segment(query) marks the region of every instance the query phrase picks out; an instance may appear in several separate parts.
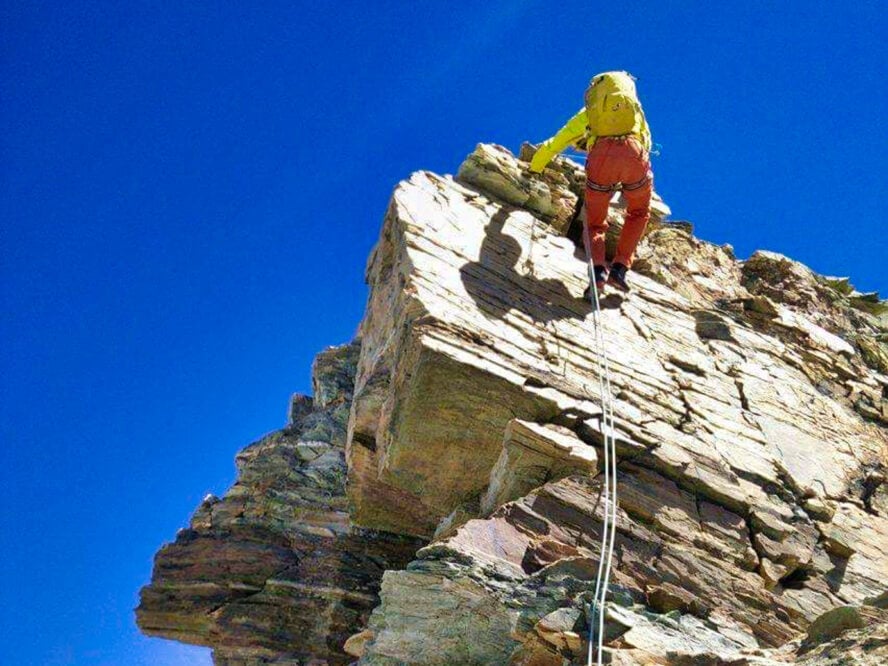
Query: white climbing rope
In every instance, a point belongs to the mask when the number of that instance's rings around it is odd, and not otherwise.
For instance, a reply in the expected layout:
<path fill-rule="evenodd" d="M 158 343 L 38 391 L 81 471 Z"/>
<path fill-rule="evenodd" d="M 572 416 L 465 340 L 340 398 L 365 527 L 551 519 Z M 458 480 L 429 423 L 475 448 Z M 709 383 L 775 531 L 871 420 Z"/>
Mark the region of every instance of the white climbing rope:
<path fill-rule="evenodd" d="M 610 372 L 600 314 L 600 301 L 592 264 L 589 263 L 590 290 L 598 376 L 599 395 L 602 413 L 601 426 L 603 439 L 604 465 L 603 522 L 601 547 L 594 594 L 593 611 L 589 620 L 589 635 L 587 659 L 587 666 L 603 666 L 603 653 L 606 598 L 609 584 L 615 540 L 617 512 L 617 460 L 614 433 L 614 419 Z M 524 268 L 532 273 L 534 266 L 532 258 L 536 233 L 537 216 L 533 215 L 530 236 Z M 584 242 L 587 230 L 584 224 Z"/>
<path fill-rule="evenodd" d="M 603 438 L 604 464 L 603 522 L 601 547 L 594 595 L 593 610 L 589 622 L 589 635 L 587 659 L 587 666 L 603 666 L 603 652 L 606 596 L 608 591 L 616 532 L 617 484 L 617 461 L 614 434 L 614 417 L 611 396 L 611 383 L 609 366 L 601 323 L 599 294 L 595 280 L 594 269 L 590 262 L 589 269 L 593 324 L 595 339 L 599 394 L 602 413 L 601 427 Z M 593 649 L 595 657 L 593 662 Z"/>

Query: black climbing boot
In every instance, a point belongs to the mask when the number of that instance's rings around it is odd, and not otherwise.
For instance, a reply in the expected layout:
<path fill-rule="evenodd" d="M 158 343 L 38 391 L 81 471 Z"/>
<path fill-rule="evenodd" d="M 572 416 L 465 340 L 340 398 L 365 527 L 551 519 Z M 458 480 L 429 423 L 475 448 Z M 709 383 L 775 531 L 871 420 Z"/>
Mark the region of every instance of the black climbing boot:
<path fill-rule="evenodd" d="M 630 288 L 626 281 L 626 274 L 628 269 L 625 265 L 618 263 L 614 263 L 611 267 L 610 272 L 608 276 L 607 283 L 624 292 L 628 292 Z"/>
<path fill-rule="evenodd" d="M 605 286 L 607 281 L 607 268 L 604 266 L 597 266 L 597 264 L 589 274 L 590 284 L 586 289 L 584 293 L 584 298 L 591 301 L 592 297 L 592 280 L 594 280 L 598 295 L 600 297 L 604 295 Z"/>

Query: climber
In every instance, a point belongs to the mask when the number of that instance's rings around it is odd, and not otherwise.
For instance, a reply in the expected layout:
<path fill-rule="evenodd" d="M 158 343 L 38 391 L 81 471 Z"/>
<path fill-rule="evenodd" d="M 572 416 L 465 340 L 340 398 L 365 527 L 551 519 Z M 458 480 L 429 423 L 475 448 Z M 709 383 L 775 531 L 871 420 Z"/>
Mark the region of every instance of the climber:
<path fill-rule="evenodd" d="M 552 158 L 569 146 L 587 151 L 585 200 L 586 220 L 583 237 L 590 268 L 590 282 L 593 278 L 600 294 L 607 283 L 622 291 L 629 291 L 626 274 L 632 263 L 635 250 L 649 219 L 653 177 L 650 165 L 651 135 L 637 94 L 633 76 L 624 71 L 613 71 L 595 75 L 586 91 L 584 107 L 567 122 L 561 130 L 542 144 L 533 156 L 530 170 L 540 174 Z M 625 218 L 615 256 L 609 270 L 605 258 L 605 241 L 609 204 L 614 193 L 620 191 L 627 207 Z"/>

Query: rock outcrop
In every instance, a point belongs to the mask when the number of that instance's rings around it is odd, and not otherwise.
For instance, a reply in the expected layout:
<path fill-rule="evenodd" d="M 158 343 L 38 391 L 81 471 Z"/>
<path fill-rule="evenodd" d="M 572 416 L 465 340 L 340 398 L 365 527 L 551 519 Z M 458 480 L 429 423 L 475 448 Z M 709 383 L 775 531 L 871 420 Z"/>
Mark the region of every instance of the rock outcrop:
<path fill-rule="evenodd" d="M 350 526 L 346 503 L 345 436 L 359 346 L 353 344 L 327 350 L 317 357 L 313 370 L 314 399 L 296 394 L 291 400 L 289 425 L 246 448 L 237 456 L 238 480 L 222 499 L 208 496 L 196 511 L 189 526 L 158 553 L 151 584 L 143 589 L 136 619 L 143 633 L 214 647 L 214 663 L 224 666 L 263 664 L 298 665 L 307 663 L 348 664 L 351 660 L 342 647 L 348 637 L 361 629 L 375 604 L 383 570 L 403 567 L 421 544 L 415 539 Z"/>
<path fill-rule="evenodd" d="M 582 168 L 560 158 L 540 177 L 500 146 L 480 145 L 454 177 L 419 172 L 397 186 L 367 269 L 370 296 L 358 343 L 323 354 L 316 365 L 315 400 L 297 399 L 291 425 L 239 455 L 240 479 L 223 499 L 205 502 L 175 543 L 161 550 L 137 615 L 145 632 L 216 647 L 217 663 L 502 664 L 540 666 L 584 663 L 588 603 L 597 568 L 602 513 L 599 471 L 602 424 L 590 306 L 580 297 L 586 284 L 585 263 L 575 241 L 583 183 Z M 739 262 L 730 248 L 697 240 L 689 224 L 664 222 L 668 208 L 658 200 L 655 218 L 639 250 L 629 297 L 606 296 L 601 316 L 609 356 L 617 427 L 619 503 L 614 569 L 606 627 L 612 664 L 876 664 L 888 654 L 885 602 L 888 585 L 888 376 L 888 323 L 879 297 L 854 291 L 847 279 L 824 277 L 778 254 L 759 252 Z M 611 210 L 612 237 L 619 228 L 620 201 Z"/>

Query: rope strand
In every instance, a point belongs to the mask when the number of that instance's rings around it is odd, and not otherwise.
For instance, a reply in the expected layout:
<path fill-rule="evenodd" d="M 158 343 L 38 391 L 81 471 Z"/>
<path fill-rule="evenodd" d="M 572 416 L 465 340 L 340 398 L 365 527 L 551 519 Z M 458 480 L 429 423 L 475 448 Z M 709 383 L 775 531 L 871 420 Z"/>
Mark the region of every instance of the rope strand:
<path fill-rule="evenodd" d="M 611 379 L 600 316 L 600 301 L 593 268 L 590 263 L 591 298 L 593 309 L 593 317 L 600 402 L 602 411 L 602 427 L 604 458 L 603 470 L 605 477 L 604 482 L 602 539 L 594 598 L 594 612 L 590 620 L 587 666 L 593 666 L 593 645 L 596 649 L 595 665 L 602 666 L 603 658 L 605 611 L 615 541 L 617 497 L 617 465 L 614 435 L 614 416 L 611 398 Z"/>
<path fill-rule="evenodd" d="M 603 524 L 602 537 L 592 610 L 589 620 L 589 636 L 587 658 L 587 666 L 603 666 L 605 610 L 615 542 L 617 511 L 617 460 L 614 434 L 615 428 L 610 371 L 601 319 L 600 300 L 593 267 L 590 262 L 589 271 L 591 301 L 593 308 L 593 322 L 600 403 L 602 412 L 601 427 L 603 438 L 604 464 Z M 536 216 L 532 217 L 527 257 L 523 268 L 532 274 L 534 269 L 532 257 L 536 233 Z M 584 224 L 584 243 L 588 231 Z M 593 662 L 593 649 L 596 653 Z"/>

